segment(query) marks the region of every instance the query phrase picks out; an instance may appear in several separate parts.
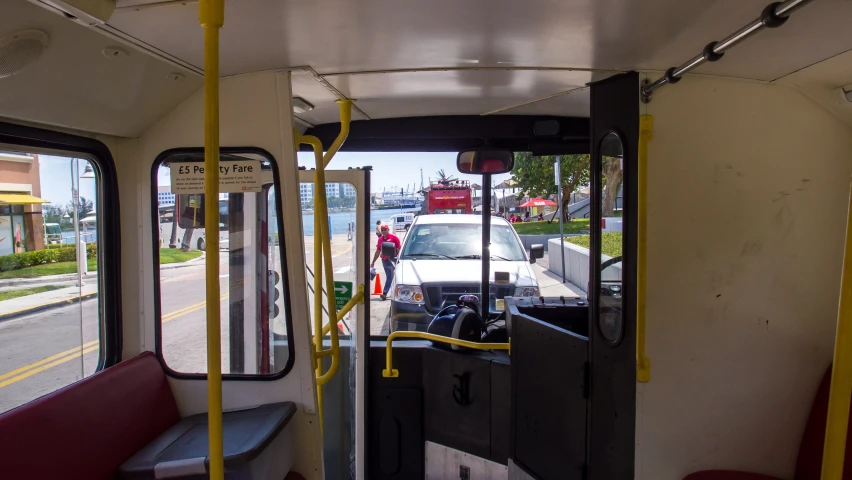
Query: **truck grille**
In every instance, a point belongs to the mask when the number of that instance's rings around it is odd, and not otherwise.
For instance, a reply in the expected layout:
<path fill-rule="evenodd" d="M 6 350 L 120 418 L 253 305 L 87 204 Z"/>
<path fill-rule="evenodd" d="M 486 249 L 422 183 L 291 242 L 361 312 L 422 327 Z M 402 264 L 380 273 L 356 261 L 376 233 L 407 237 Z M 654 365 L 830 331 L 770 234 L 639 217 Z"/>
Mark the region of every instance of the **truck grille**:
<path fill-rule="evenodd" d="M 442 308 L 451 304 L 455 304 L 460 296 L 465 295 L 475 295 L 478 299 L 480 296 L 480 284 L 424 284 L 423 289 L 428 312 L 433 314 L 438 312 Z M 490 308 L 495 310 L 496 299 L 513 296 L 515 291 L 515 287 L 511 285 L 491 285 Z"/>

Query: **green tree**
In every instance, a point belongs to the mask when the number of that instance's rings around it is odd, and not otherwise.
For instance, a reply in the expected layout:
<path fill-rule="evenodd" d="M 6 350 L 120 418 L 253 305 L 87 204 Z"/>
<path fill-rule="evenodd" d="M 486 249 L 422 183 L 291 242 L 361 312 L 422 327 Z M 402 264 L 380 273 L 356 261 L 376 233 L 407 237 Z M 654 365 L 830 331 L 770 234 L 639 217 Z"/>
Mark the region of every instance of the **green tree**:
<path fill-rule="evenodd" d="M 529 152 L 516 152 L 512 178 L 519 186 L 521 196 L 538 197 L 545 197 L 557 193 L 558 189 L 555 183 L 555 175 L 554 171 L 556 156 L 534 156 Z M 563 213 L 564 220 L 570 219 L 566 212 L 572 194 L 580 187 L 589 183 L 590 177 L 590 155 L 586 154 L 561 155 L 560 179 L 562 183 L 563 195 L 563 203 L 560 209 Z"/>
<path fill-rule="evenodd" d="M 77 206 L 77 210 L 78 220 L 81 220 L 87 216 L 94 211 L 93 201 L 89 200 L 84 197 L 80 197 L 79 202 Z M 73 212 L 75 208 L 73 200 L 68 202 L 67 207 L 68 214 L 73 216 Z"/>
<path fill-rule="evenodd" d="M 62 218 L 66 211 L 65 208 L 60 205 L 50 205 L 46 204 L 42 206 L 42 211 L 44 223 L 54 223 L 61 224 Z"/>
<path fill-rule="evenodd" d="M 602 170 L 604 185 L 604 195 L 602 203 L 602 217 L 608 217 L 613 216 L 616 204 L 618 191 L 621 184 L 623 175 L 621 164 L 621 159 L 617 157 L 610 157 L 604 156 L 602 159 Z M 608 188 L 611 184 L 615 188 Z"/>

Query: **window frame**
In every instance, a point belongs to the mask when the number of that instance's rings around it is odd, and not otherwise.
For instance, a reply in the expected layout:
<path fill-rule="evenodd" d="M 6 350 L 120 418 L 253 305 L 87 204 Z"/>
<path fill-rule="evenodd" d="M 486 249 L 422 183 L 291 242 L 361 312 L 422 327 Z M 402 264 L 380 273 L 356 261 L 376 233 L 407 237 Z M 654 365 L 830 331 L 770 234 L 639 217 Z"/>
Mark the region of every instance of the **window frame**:
<path fill-rule="evenodd" d="M 153 272 L 153 280 L 155 335 L 155 355 L 168 376 L 179 379 L 196 380 L 207 380 L 208 373 L 191 373 L 179 372 L 171 368 L 164 359 L 162 345 L 162 322 L 159 257 L 159 228 L 152 228 L 159 226 L 158 203 L 158 170 L 162 162 L 175 155 L 203 155 L 204 147 L 182 147 L 165 150 L 154 159 L 151 170 L 151 193 L 150 198 L 152 234 Z M 276 190 L 275 199 L 276 215 L 279 238 L 279 260 L 282 273 L 287 272 L 286 243 L 286 232 L 284 231 L 282 189 L 276 158 L 266 150 L 258 147 L 220 147 L 220 155 L 257 155 L 270 162 L 273 178 L 273 186 Z M 275 381 L 284 377 L 293 369 L 296 354 L 294 342 L 290 290 L 289 281 L 282 290 L 283 306 L 288 342 L 288 358 L 284 368 L 277 372 L 268 374 L 222 373 L 222 381 Z"/>
<path fill-rule="evenodd" d="M 94 139 L 47 129 L 26 126 L 0 121 L 0 145 L 14 149 L 21 149 L 32 153 L 84 159 L 90 162 L 96 174 L 95 183 L 96 197 L 99 214 L 97 218 L 98 305 L 99 321 L 99 358 L 94 374 L 119 363 L 122 359 L 122 304 L 120 214 L 120 200 L 115 163 L 108 146 Z M 106 217 L 112 221 L 106 222 Z"/>

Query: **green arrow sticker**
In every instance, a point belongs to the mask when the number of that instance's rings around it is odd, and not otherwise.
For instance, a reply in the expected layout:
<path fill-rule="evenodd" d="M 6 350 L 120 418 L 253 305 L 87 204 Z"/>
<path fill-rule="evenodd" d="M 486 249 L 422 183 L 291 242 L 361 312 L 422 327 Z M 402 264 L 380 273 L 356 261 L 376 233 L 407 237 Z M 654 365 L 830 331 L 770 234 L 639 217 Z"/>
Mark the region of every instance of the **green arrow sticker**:
<path fill-rule="evenodd" d="M 334 284 L 336 310 L 338 311 L 342 310 L 351 299 L 353 294 L 353 282 L 347 282 L 335 281 Z"/>

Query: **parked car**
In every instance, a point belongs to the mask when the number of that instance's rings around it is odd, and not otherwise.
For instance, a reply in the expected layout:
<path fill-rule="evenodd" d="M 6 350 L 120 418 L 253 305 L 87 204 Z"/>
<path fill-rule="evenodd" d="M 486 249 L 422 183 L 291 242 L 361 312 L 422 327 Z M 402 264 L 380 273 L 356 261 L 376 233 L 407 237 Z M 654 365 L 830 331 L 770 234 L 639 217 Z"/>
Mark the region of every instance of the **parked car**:
<path fill-rule="evenodd" d="M 392 216 L 392 232 L 407 232 L 410 228 L 413 223 L 415 216 L 411 213 L 405 213 Z"/>
<path fill-rule="evenodd" d="M 468 294 L 479 295 L 481 288 L 481 216 L 460 214 L 420 215 L 414 221 L 402 245 L 391 288 L 390 330 L 425 330 L 432 319 L 443 307 L 457 302 L 459 296 Z M 526 253 L 516 232 L 504 218 L 491 218 L 491 261 L 490 310 L 496 309 L 496 300 L 511 296 L 528 297 L 539 295 L 538 282 L 530 264 L 543 255 L 543 247 L 537 245 L 535 255 Z M 494 272 L 508 272 L 509 281 L 501 284 L 494 283 Z"/>

